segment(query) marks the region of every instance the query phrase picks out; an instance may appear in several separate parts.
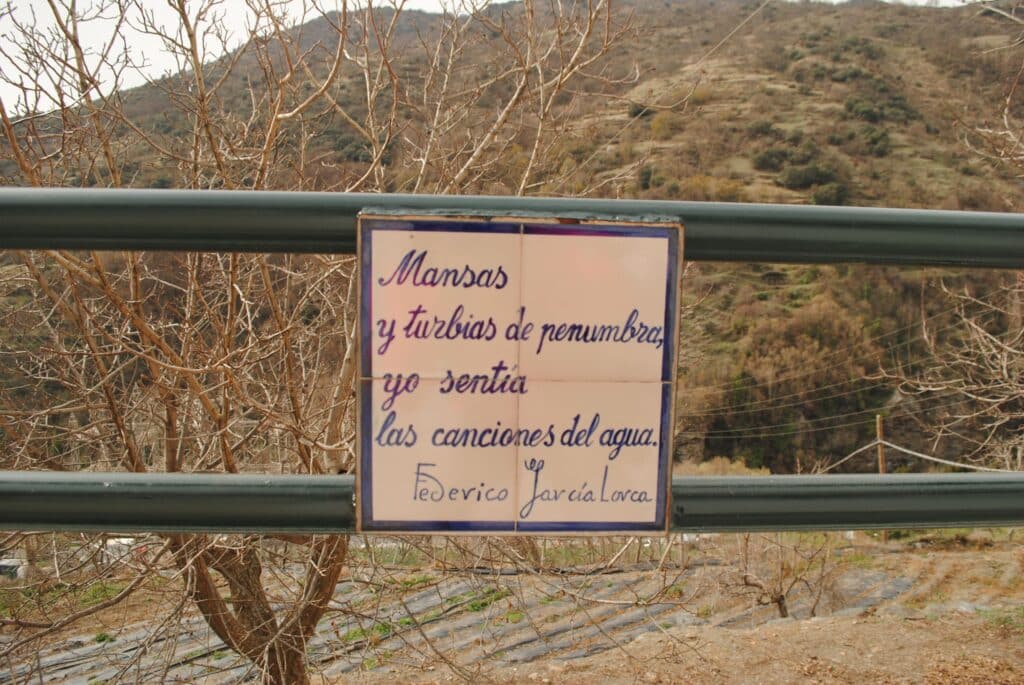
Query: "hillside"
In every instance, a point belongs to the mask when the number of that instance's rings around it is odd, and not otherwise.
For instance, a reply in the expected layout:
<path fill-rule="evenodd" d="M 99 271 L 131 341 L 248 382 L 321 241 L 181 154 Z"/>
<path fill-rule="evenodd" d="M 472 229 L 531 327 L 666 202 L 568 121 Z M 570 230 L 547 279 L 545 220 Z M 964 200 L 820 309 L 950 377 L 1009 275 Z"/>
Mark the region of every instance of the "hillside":
<path fill-rule="evenodd" d="M 1003 20 L 978 15 L 977 10 L 915 8 L 873 3 L 836 5 L 780 4 L 766 7 L 725 44 L 700 61 L 755 6 L 733 5 L 733 16 L 726 19 L 728 4 L 712 3 L 652 9 L 658 28 L 650 28 L 648 43 L 665 49 L 634 52 L 645 77 L 626 94 L 633 102 L 665 104 L 693 90 L 681 112 L 656 111 L 629 126 L 619 137 L 632 145 L 627 152 L 649 156 L 635 190 L 648 197 L 991 210 L 1007 211 L 1017 206 L 1020 188 L 1003 171 L 988 164 L 962 146 L 963 128 L 996 117 L 1015 59 L 1011 51 L 985 51 L 1004 42 L 1008 28 Z M 628 124 L 629 111 L 605 114 L 609 132 Z M 714 15 L 714 24 L 699 18 Z"/>
<path fill-rule="evenodd" d="M 574 195 L 573 189 L 601 183 L 591 194 L 607 197 L 834 204 L 1006 211 L 1019 205 L 1020 183 L 962 145 L 967 127 L 995 121 L 1016 62 L 1014 51 L 996 49 L 1009 43 L 1010 21 L 969 8 L 925 8 L 861 2 L 838 5 L 781 3 L 764 6 L 733 0 L 691 0 L 675 3 L 638 1 L 614 15 L 629 31 L 613 45 L 601 65 L 600 77 L 584 83 L 585 99 L 565 113 L 559 144 L 546 152 L 559 160 L 559 170 L 530 189 L 537 194 Z M 285 50 L 255 43 L 205 67 L 210 89 L 206 108 L 241 122 L 268 87 L 257 79 L 267 62 L 279 67 Z M 190 71 L 120 94 L 128 120 L 160 143 L 187 136 L 195 113 L 181 101 L 177 88 L 189 88 Z M 321 122 L 309 144 L 309 162 L 322 171 L 334 165 L 365 165 L 367 148 L 349 121 L 336 116 Z M 390 37 L 396 57 L 392 68 L 408 79 L 403 96 L 424 84 L 412 43 L 442 30 L 439 16 L 409 10 L 396 19 Z M 291 30 L 289 46 L 319 69 L 326 68 L 337 43 L 338 17 L 330 15 Z M 141 187 L 178 187 L 174 163 L 127 141 L 123 150 L 128 172 L 123 184 Z M 337 100 L 358 124 L 385 100 L 368 103 L 359 71 L 342 69 L 336 84 Z M 493 37 L 465 45 L 467 63 L 481 63 L 495 44 Z M 395 138 L 387 154 L 396 163 L 411 152 L 409 142 Z M 518 4 L 491 6 L 487 15 L 517 17 Z M 19 184 L 16 166 L 5 152 L 4 175 L 8 184 Z M 516 192 L 497 175 L 481 192 Z M 96 184 L 102 178 L 64 178 L 65 185 Z M 397 192 L 412 190 L 396 177 L 386 190 Z M 348 27 L 348 43 L 358 44 L 361 27 Z M 508 173 L 525 151 L 512 146 Z M 383 25 L 394 17 L 385 10 L 378 19 Z M 419 113 L 406 110 L 401 117 L 410 121 Z"/>
<path fill-rule="evenodd" d="M 542 88 L 517 101 L 514 69 L 502 71 L 530 35 L 514 28 L 525 10 L 518 4 L 495 5 L 466 26 L 463 42 L 443 42 L 449 26 L 432 14 L 383 12 L 351 22 L 343 66 L 325 94 L 316 92 L 337 53 L 338 17 L 332 15 L 293 29 L 277 42 L 255 42 L 203 69 L 207 91 L 198 94 L 190 71 L 119 95 L 115 116 L 99 110 L 110 130 L 108 143 L 76 147 L 69 116 L 31 119 L 24 134 L 37 142 L 50 185 L 508 193 L 987 210 L 1017 210 L 1021 204 L 1020 179 L 965 145 L 972 129 L 997 117 L 1018 53 L 997 49 L 1012 33 L 1010 21 L 969 8 L 942 9 L 859 2 L 837 5 L 698 0 L 676 3 L 641 0 L 617 9 L 606 54 L 595 46 L 600 30 L 584 43 L 601 58 L 574 75 L 573 86 L 546 96 Z M 678 455 L 683 458 L 733 457 L 780 472 L 803 470 L 841 456 L 874 438 L 874 414 L 887 414 L 889 436 L 913 448 L 958 451 L 957 443 L 930 444 L 918 429 L 937 405 L 900 403 L 892 381 L 870 378 L 900 362 L 913 367 L 921 353 L 918 326 L 923 314 L 947 323 L 949 305 L 925 287 L 940 276 L 983 293 L 1002 282 L 1005 275 L 850 266 L 698 265 L 687 271 Z M 426 70 L 434 40 L 453 46 L 448 69 Z M 29 182 L 5 147 L 0 165 L 5 184 Z M 307 60 L 309 80 L 296 85 L 283 72 L 297 54 Z M 323 94 L 307 119 L 284 114 Z M 488 132 L 488 117 L 513 102 L 512 114 Z M 544 40 L 550 16 L 530 18 Z"/>

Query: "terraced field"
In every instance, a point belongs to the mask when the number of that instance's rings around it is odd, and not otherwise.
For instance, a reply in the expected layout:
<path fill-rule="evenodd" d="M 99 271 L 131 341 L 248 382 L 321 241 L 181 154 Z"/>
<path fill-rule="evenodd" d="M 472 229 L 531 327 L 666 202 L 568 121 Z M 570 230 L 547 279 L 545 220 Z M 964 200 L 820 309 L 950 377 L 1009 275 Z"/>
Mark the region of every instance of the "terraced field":
<path fill-rule="evenodd" d="M 512 569 L 455 573 L 404 571 L 381 576 L 379 569 L 357 568 L 336 589 L 334 605 L 309 646 L 310 666 L 324 682 L 430 679 L 563 680 L 590 662 L 606 664 L 601 680 L 620 674 L 628 682 L 647 673 L 655 683 L 660 676 L 634 654 L 644 644 L 684 646 L 705 666 L 714 662 L 716 650 L 735 636 L 769 636 L 773 631 L 820 626 L 831 620 L 829 632 L 871 616 L 918 627 L 953 616 L 964 616 L 964 624 L 1006 631 L 1024 630 L 1024 585 L 1018 551 L 1011 542 L 983 548 L 925 541 L 911 546 L 850 545 L 837 551 L 833 572 L 817 583 L 796 583 L 787 595 L 788 619 L 781 619 L 776 604 L 765 603 L 742 582 L 736 565 L 712 542 L 695 549 L 686 565 L 645 563 L 595 570 L 564 569 L 545 573 Z M 32 663 L 0 664 L 0 683 L 42 682 L 152 682 L 237 683 L 257 677 L 218 640 L 200 617 L 187 615 L 170 627 L 157 618 L 136 621 L 116 631 L 64 637 L 42 649 Z M 1019 632 L 1007 636 L 1011 649 L 1004 666 L 1023 679 L 1024 645 Z M 828 632 L 824 638 L 843 644 L 842 634 Z M 885 650 L 884 641 L 871 648 Z"/>

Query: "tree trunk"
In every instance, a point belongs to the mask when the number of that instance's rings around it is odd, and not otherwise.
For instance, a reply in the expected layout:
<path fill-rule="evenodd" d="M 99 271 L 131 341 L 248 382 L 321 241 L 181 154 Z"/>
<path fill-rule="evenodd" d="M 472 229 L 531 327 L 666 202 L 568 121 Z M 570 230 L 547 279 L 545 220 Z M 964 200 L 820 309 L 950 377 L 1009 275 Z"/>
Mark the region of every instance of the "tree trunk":
<path fill-rule="evenodd" d="M 267 655 L 264 661 L 262 682 L 268 685 L 308 685 L 309 681 L 305 661 L 305 651 L 304 644 L 295 642 L 294 636 L 281 635 L 268 646 Z"/>
<path fill-rule="evenodd" d="M 777 606 L 780 617 L 784 618 L 788 618 L 790 614 L 789 613 L 785 594 L 780 594 L 775 598 L 775 602 Z"/>
<path fill-rule="evenodd" d="M 256 538 L 246 536 L 238 546 L 229 547 L 212 543 L 204 536 L 173 536 L 172 546 L 178 565 L 183 570 L 188 592 L 211 628 L 228 646 L 260 667 L 263 682 L 269 685 L 305 685 L 309 682 L 305 661 L 305 645 L 330 602 L 346 557 L 348 539 L 340 536 L 324 537 L 312 541 L 304 586 L 294 605 L 278 619 L 262 584 L 262 571 Z M 216 571 L 226 582 L 230 591 L 230 601 L 222 597 L 211 571 Z"/>

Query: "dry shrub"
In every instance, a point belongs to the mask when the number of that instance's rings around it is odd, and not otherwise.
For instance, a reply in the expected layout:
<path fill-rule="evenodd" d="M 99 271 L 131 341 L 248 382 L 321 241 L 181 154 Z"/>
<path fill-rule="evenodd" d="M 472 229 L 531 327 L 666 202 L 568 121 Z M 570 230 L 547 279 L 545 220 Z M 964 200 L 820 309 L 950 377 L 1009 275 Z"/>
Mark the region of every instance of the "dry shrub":
<path fill-rule="evenodd" d="M 743 183 L 739 181 L 700 174 L 685 179 L 680 183 L 679 192 L 681 199 L 700 201 L 741 202 L 746 200 L 746 195 Z"/>

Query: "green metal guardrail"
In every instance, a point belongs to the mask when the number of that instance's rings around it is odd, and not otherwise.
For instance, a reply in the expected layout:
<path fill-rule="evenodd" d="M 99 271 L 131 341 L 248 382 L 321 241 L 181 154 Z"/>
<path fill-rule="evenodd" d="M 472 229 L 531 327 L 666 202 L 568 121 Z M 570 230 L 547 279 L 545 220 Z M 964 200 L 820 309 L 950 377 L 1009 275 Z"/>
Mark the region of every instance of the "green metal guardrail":
<path fill-rule="evenodd" d="M 360 211 L 489 216 L 546 216 L 635 220 L 672 218 L 686 225 L 686 256 L 688 260 L 785 263 L 865 262 L 878 264 L 941 265 L 1024 269 L 1024 215 L 990 213 L 710 203 L 485 197 L 258 192 L 0 189 L 0 249 L 111 249 L 347 253 L 355 250 L 355 219 Z M 261 476 L 257 475 L 0 472 L 0 529 L 114 531 L 348 533 L 354 529 L 352 476 Z M 1024 524 L 1024 473 L 980 474 L 674 478 L 672 529 L 699 531 L 741 531 L 1011 525 Z"/>
<path fill-rule="evenodd" d="M 428 214 L 438 213 L 480 215 L 554 216 L 567 218 L 678 219 L 686 226 L 685 256 L 688 260 L 781 263 L 818 263 L 851 262 L 915 265 L 957 265 L 996 268 L 1024 268 L 1024 215 L 1017 214 L 751 204 L 507 197 L 220 191 L 0 189 L 0 248 L 165 250 L 348 253 L 355 251 L 355 219 L 365 207 Z"/>
<path fill-rule="evenodd" d="M 0 472 L 0 529 L 96 531 L 315 533 L 351 533 L 355 526 L 353 476 L 273 476 L 213 474 L 172 474 L 21 472 Z M 690 531 L 828 530 L 909 527 L 952 527 L 1012 525 L 1024 522 L 1024 475 L 1020 474 L 928 474 L 675 478 L 673 485 L 672 529 Z"/>

